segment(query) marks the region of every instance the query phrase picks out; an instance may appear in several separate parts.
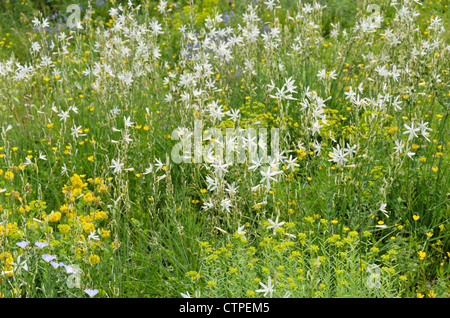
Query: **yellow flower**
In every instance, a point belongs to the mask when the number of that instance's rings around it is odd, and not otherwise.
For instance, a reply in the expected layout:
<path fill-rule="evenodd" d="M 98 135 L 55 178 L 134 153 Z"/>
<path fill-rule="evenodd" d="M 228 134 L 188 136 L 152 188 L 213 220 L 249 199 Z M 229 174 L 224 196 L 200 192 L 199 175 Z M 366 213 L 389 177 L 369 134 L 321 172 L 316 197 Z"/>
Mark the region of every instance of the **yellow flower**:
<path fill-rule="evenodd" d="M 14 175 L 13 172 L 9 171 L 8 171 L 4 174 L 6 175 L 4 176 L 6 180 L 12 181 L 14 179 Z"/>
<path fill-rule="evenodd" d="M 98 255 L 94 254 L 93 253 L 90 257 L 89 255 L 89 262 L 93 265 L 94 265 L 100 262 L 100 257 Z"/>
<path fill-rule="evenodd" d="M 103 182 L 102 180 L 102 182 L 99 186 L 98 184 L 97 190 L 99 193 L 104 194 L 108 192 L 108 188 Z"/>
<path fill-rule="evenodd" d="M 64 213 L 68 213 L 69 210 L 67 205 L 65 204 L 60 207 L 60 211 Z"/>
<path fill-rule="evenodd" d="M 3 268 L 6 273 L 7 278 L 8 277 L 13 277 L 14 275 L 14 271 L 13 273 L 14 267 L 10 264 L 7 265 L 3 267 L 5 268 Z"/>
<path fill-rule="evenodd" d="M 420 255 L 420 260 L 424 260 L 424 259 L 426 256 L 426 252 L 420 251 L 418 251 L 419 257 Z"/>
<path fill-rule="evenodd" d="M 111 244 L 111 246 L 114 250 L 119 248 L 121 244 L 119 243 L 121 242 L 115 241 Z"/>
<path fill-rule="evenodd" d="M 92 233 L 95 229 L 95 227 L 93 223 L 85 223 L 84 226 L 84 231 L 88 234 Z"/>
<path fill-rule="evenodd" d="M 4 225 L 0 225 L 0 236 L 5 235 L 7 236 L 13 233 L 17 230 L 17 226 L 18 227 L 16 222 L 12 223 L 7 223 L 5 229 Z"/>
<path fill-rule="evenodd" d="M 427 295 L 429 296 L 427 297 L 434 298 L 436 297 L 436 294 L 432 289 Z"/>
<path fill-rule="evenodd" d="M 70 181 L 72 185 L 75 189 L 80 188 L 80 189 L 87 186 L 87 183 L 83 183 L 82 179 L 81 178 L 78 174 L 74 174 L 73 177 L 70 178 Z"/>
<path fill-rule="evenodd" d="M 48 222 L 58 222 L 61 218 L 61 213 L 59 212 L 54 212 L 48 220 Z"/>
<path fill-rule="evenodd" d="M 58 226 L 59 230 L 62 234 L 67 234 L 70 229 L 70 226 L 67 224 L 62 224 Z"/>
<path fill-rule="evenodd" d="M 94 201 L 95 200 L 95 196 L 91 193 L 93 192 L 89 192 L 83 196 L 83 199 L 85 203 L 89 203 Z"/>
<path fill-rule="evenodd" d="M 95 220 L 104 220 L 108 218 L 108 216 L 106 212 L 100 210 L 96 210 L 98 211 L 92 212 L 90 214 L 94 219 Z"/>
<path fill-rule="evenodd" d="M 246 295 L 250 297 L 254 297 L 255 296 L 255 292 L 251 290 L 248 290 L 246 293 Z"/>
<path fill-rule="evenodd" d="M 424 298 L 424 294 L 418 293 L 417 294 L 417 298 Z"/>
<path fill-rule="evenodd" d="M 413 215 L 413 217 L 414 221 L 415 221 L 419 220 L 420 216 L 416 215 Z"/>
<path fill-rule="evenodd" d="M 200 274 L 198 272 L 194 271 L 189 271 L 188 273 L 187 271 L 187 274 L 191 279 L 196 280 L 194 279 L 198 279 L 200 278 Z"/>
<path fill-rule="evenodd" d="M 13 258 L 11 254 L 8 252 L 4 252 L 0 254 L 0 262 L 5 265 L 9 265 L 10 264 L 13 262 Z"/>
<path fill-rule="evenodd" d="M 78 256 L 80 256 L 84 254 L 85 252 L 86 254 L 86 250 L 83 246 L 83 248 L 76 248 L 77 257 Z"/>

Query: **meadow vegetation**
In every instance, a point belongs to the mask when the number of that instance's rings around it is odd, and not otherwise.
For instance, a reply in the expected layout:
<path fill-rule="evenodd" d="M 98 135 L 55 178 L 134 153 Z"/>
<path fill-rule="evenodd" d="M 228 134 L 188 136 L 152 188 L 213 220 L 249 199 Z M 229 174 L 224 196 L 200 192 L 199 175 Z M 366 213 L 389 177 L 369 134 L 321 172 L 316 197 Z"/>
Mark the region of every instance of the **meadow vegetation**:
<path fill-rule="evenodd" d="M 79 1 L 80 19 L 73 27 L 67 1 L 18 1 L 2 1 L 0 34 L 0 297 L 450 297 L 450 272 L 449 79 L 448 2 L 441 0 L 315 1 L 274 0 L 254 1 L 129 1 L 105 0 Z M 267 138 L 242 137 L 248 156 L 252 145 L 268 152 L 268 159 L 247 156 L 245 162 L 228 162 L 210 149 L 238 149 L 238 136 L 226 135 L 226 128 L 268 130 Z M 183 153 L 183 162 L 175 163 L 172 151 L 177 144 L 193 144 L 194 121 L 202 120 L 203 154 L 200 161 L 191 153 Z M 279 130 L 279 151 L 272 152 L 276 137 L 270 134 L 272 127 Z"/>

